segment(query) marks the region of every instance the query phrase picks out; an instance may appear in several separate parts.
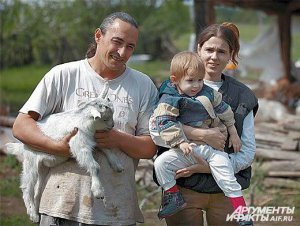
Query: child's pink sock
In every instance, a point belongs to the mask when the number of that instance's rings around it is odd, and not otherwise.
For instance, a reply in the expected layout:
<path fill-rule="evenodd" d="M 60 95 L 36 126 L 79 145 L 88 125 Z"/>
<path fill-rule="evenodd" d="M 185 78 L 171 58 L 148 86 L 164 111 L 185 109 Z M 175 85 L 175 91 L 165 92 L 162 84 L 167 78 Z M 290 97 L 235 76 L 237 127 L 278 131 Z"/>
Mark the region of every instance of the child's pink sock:
<path fill-rule="evenodd" d="M 176 186 L 178 185 L 174 185 L 174 186 L 167 190 L 165 191 L 168 192 L 174 193 L 179 191 L 178 187 Z"/>
<path fill-rule="evenodd" d="M 238 197 L 230 198 L 230 200 L 235 211 L 238 207 L 243 206 L 241 207 L 246 207 L 246 204 L 244 199 L 243 196 Z"/>

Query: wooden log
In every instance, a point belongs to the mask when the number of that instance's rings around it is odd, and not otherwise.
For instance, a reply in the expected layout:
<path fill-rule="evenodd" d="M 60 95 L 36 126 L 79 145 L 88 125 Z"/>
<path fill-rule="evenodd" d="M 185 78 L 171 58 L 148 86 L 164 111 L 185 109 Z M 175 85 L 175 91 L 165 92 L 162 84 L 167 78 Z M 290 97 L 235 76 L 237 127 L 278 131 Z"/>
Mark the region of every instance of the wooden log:
<path fill-rule="evenodd" d="M 300 132 L 300 123 L 298 122 L 294 122 L 292 123 L 288 123 L 283 125 L 284 129 L 289 130 L 297 131 Z M 300 117 L 299 118 L 300 120 Z"/>
<path fill-rule="evenodd" d="M 264 179 L 263 184 L 267 187 L 272 187 L 285 188 L 296 189 L 300 189 L 300 182 L 293 180 L 289 179 L 277 178 L 270 178 L 268 177 Z"/>
<path fill-rule="evenodd" d="M 259 131 L 264 132 L 268 132 L 272 131 L 272 133 L 282 133 L 284 134 L 289 132 L 281 125 L 277 123 L 263 122 L 262 122 L 260 123 L 255 124 L 255 130 L 259 132 Z"/>
<path fill-rule="evenodd" d="M 8 127 L 12 127 L 15 120 L 15 119 L 14 117 L 6 116 L 0 116 L 0 126 Z"/>
<path fill-rule="evenodd" d="M 291 172 L 300 171 L 300 161 L 264 161 L 259 167 L 260 170 L 267 171 L 289 171 Z"/>
<path fill-rule="evenodd" d="M 289 130 L 291 131 L 285 130 L 283 129 L 282 125 L 278 124 L 264 123 L 260 123 L 255 129 L 256 133 L 255 135 L 257 146 L 258 148 L 267 149 L 276 149 L 292 151 L 296 151 L 300 149 L 299 145 L 300 139 L 300 132 Z"/>
<path fill-rule="evenodd" d="M 290 139 L 285 140 L 281 145 L 281 149 L 283 150 L 292 151 L 296 151 L 298 148 L 298 142 L 297 140 L 293 140 L 289 138 Z"/>
<path fill-rule="evenodd" d="M 300 171 L 295 172 L 287 171 L 270 171 L 268 172 L 267 172 L 266 176 L 275 177 L 291 177 L 300 178 Z"/>
<path fill-rule="evenodd" d="M 282 143 L 286 140 L 286 135 L 280 134 L 281 135 L 276 135 L 269 132 L 267 133 L 256 133 L 255 135 L 255 139 L 259 142 L 265 142 L 276 145 L 280 145 Z"/>
<path fill-rule="evenodd" d="M 299 161 L 300 159 L 300 154 L 299 152 L 285 151 L 275 150 L 269 149 L 265 149 L 257 148 L 256 151 L 256 157 L 265 159 L 270 160 L 284 160 Z"/>
<path fill-rule="evenodd" d="M 294 140 L 300 140 L 300 132 L 296 131 L 289 131 L 287 136 L 291 139 Z"/>
<path fill-rule="evenodd" d="M 272 145 L 267 143 L 263 143 L 259 141 L 256 141 L 256 147 L 259 148 L 264 149 L 277 150 L 281 150 L 281 146 Z"/>

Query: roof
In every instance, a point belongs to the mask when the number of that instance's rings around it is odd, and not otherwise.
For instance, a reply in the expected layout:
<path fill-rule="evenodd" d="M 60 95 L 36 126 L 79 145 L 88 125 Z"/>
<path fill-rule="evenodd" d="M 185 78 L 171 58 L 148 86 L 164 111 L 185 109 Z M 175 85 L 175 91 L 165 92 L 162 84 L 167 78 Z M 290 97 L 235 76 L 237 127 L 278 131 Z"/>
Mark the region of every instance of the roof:
<path fill-rule="evenodd" d="M 247 0 L 213 0 L 215 4 L 223 4 L 229 6 L 238 6 L 244 8 L 250 8 L 265 11 L 266 13 L 273 14 L 281 14 L 285 13 L 296 14 L 300 14 L 300 1 L 298 0 Z"/>

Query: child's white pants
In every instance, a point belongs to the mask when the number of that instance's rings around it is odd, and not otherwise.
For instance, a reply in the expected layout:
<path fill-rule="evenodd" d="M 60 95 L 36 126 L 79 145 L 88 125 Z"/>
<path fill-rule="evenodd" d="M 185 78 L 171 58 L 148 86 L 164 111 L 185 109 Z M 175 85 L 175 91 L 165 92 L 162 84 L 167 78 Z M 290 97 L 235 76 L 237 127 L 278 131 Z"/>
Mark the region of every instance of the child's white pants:
<path fill-rule="evenodd" d="M 188 155 L 184 155 L 181 149 L 173 148 L 165 152 L 156 158 L 154 164 L 156 176 L 159 183 L 165 191 L 172 187 L 176 184 L 175 176 L 177 170 L 190 166 L 194 164 L 198 163 L 196 158 L 193 156 L 195 155 L 200 157 L 207 161 L 210 167 L 213 176 L 215 180 L 218 185 L 222 190 L 227 197 L 238 197 L 242 196 L 241 187 L 237 181 L 230 161 L 227 153 L 213 149 L 213 148 L 207 145 L 199 145 L 194 147 L 192 152 Z"/>

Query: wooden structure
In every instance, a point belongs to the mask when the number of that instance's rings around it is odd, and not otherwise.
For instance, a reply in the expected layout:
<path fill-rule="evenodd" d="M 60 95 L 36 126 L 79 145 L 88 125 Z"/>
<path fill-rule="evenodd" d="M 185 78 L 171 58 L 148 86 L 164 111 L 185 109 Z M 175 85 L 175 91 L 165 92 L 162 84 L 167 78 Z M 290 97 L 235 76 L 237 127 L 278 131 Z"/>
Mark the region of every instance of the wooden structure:
<path fill-rule="evenodd" d="M 238 7 L 263 11 L 268 14 L 273 15 L 277 15 L 278 19 L 278 25 L 280 37 L 281 49 L 281 57 L 283 62 L 284 68 L 285 78 L 290 81 L 291 79 L 291 19 L 292 15 L 298 14 L 300 15 L 300 0 L 194 0 L 195 19 L 196 29 L 195 27 L 196 34 L 209 24 L 215 23 L 215 13 L 214 6 L 219 5 L 223 5 L 233 7 Z"/>
<path fill-rule="evenodd" d="M 269 187 L 273 187 L 291 189 L 299 191 L 300 185 L 300 180 L 299 182 L 300 174 L 300 123 L 298 121 L 284 124 L 269 122 L 261 122 L 255 124 L 256 152 L 256 161 L 253 166 L 254 170 L 259 169 L 257 172 L 262 172 L 264 186 Z"/>

